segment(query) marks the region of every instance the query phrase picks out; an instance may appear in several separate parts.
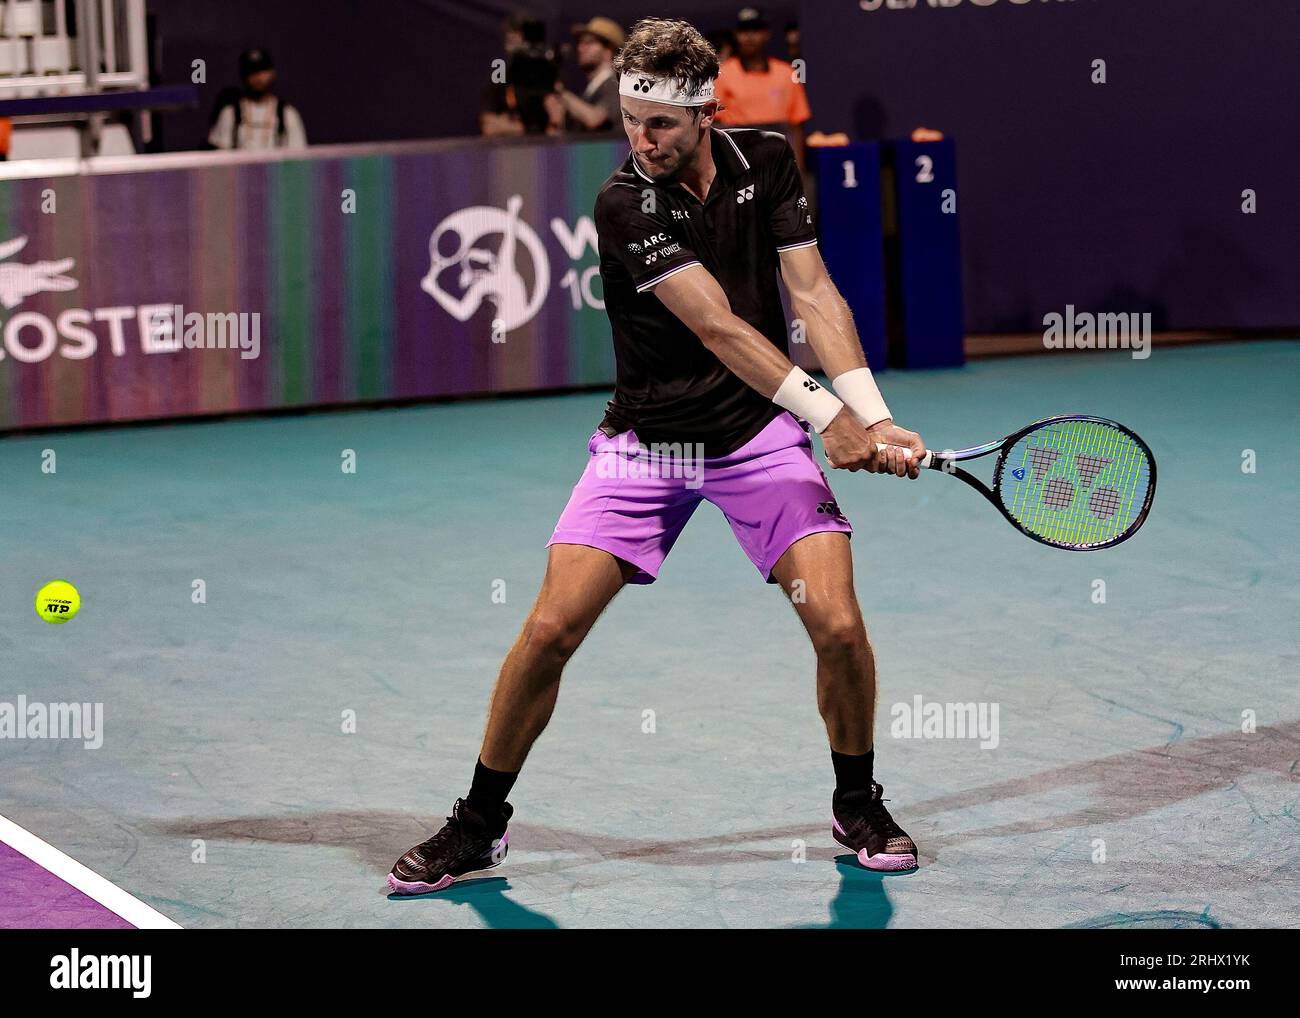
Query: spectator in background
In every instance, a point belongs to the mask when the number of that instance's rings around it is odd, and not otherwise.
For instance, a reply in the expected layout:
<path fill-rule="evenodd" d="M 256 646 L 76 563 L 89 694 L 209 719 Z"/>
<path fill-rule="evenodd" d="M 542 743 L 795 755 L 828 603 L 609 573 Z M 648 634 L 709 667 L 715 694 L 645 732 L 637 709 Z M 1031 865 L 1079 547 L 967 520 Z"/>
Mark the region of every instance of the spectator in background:
<path fill-rule="evenodd" d="M 480 113 L 480 131 L 488 136 L 532 134 L 559 134 L 563 125 L 564 110 L 555 91 L 559 69 L 559 58 L 555 50 L 546 44 L 546 23 L 526 13 L 518 13 L 506 19 L 503 26 L 506 55 L 504 81 L 491 83 L 485 90 Z"/>
<path fill-rule="evenodd" d="M 556 92 L 564 110 L 564 130 L 570 132 L 607 132 L 621 129 L 622 125 L 618 81 L 613 69 L 612 60 L 625 41 L 624 31 L 618 23 L 606 17 L 593 17 L 588 23 L 574 25 L 577 63 L 588 79 L 581 97 L 566 89 L 562 82 L 557 81 Z"/>
<path fill-rule="evenodd" d="M 801 58 L 801 33 L 799 24 L 795 21 L 791 21 L 786 24 L 784 31 L 788 58 L 791 62 Z"/>
<path fill-rule="evenodd" d="M 307 138 L 302 120 L 297 110 L 273 92 L 276 74 L 270 51 L 254 47 L 242 53 L 239 59 L 239 70 L 243 88 L 226 90 L 218 99 L 208 140 L 212 148 L 220 149 L 259 150 L 282 148 L 302 148 L 307 146 Z"/>
<path fill-rule="evenodd" d="M 736 31 L 737 53 L 723 64 L 715 84 L 715 94 L 722 106 L 717 118 L 724 126 L 749 126 L 782 132 L 789 139 L 800 167 L 804 166 L 803 124 L 812 117 L 803 85 L 791 64 L 767 55 L 766 49 L 771 35 L 768 23 L 759 10 L 753 7 L 740 10 Z"/>
<path fill-rule="evenodd" d="M 735 54 L 735 37 L 732 31 L 727 29 L 723 29 L 707 33 L 706 38 L 717 54 L 720 66 Z"/>
<path fill-rule="evenodd" d="M 525 132 L 513 91 L 506 81 L 493 81 L 484 88 L 480 109 L 480 132 L 486 136 L 519 135 Z M 525 43 L 523 29 L 530 16 L 522 12 L 518 12 L 505 18 L 502 24 L 503 44 L 507 68 L 514 54 L 524 49 Z"/>

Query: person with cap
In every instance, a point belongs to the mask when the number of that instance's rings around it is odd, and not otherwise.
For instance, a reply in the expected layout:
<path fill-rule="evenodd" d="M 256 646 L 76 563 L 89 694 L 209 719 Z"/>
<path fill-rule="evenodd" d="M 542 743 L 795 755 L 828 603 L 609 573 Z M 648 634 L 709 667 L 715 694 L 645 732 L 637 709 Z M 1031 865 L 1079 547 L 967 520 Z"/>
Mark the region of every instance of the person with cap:
<path fill-rule="evenodd" d="M 743 126 L 778 131 L 789 139 L 801 169 L 804 164 L 803 124 L 812 117 L 802 81 L 791 64 L 766 54 L 771 34 L 768 22 L 761 11 L 750 6 L 740 11 L 735 32 L 737 47 L 736 54 L 723 62 L 716 82 L 715 93 L 721 105 L 718 121 L 728 126 Z"/>
<path fill-rule="evenodd" d="M 296 109 L 273 92 L 276 74 L 271 53 L 263 48 L 252 48 L 243 52 L 238 60 L 242 88 L 226 90 L 219 99 L 215 108 L 208 140 L 212 148 L 220 149 L 260 150 L 280 148 L 301 148 L 307 146 L 307 137 L 301 117 Z"/>
<path fill-rule="evenodd" d="M 573 27 L 578 65 L 587 77 L 587 84 L 580 96 L 566 89 L 561 81 L 557 83 L 556 92 L 564 109 L 564 130 L 576 133 L 613 131 L 621 127 L 621 117 L 618 81 L 613 69 L 613 59 L 626 40 L 622 26 L 610 18 L 597 16 Z"/>

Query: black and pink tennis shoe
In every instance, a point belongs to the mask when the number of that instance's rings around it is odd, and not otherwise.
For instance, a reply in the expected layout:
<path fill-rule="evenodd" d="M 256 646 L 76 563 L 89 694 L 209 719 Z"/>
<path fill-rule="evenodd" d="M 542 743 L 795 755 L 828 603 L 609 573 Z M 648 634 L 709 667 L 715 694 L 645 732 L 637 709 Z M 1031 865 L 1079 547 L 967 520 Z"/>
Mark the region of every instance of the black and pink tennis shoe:
<path fill-rule="evenodd" d="M 509 803 L 504 803 L 499 816 L 488 818 L 471 808 L 464 799 L 458 799 L 446 823 L 435 835 L 406 852 L 393 867 L 387 879 L 390 892 L 399 895 L 417 895 L 443 890 L 460 878 L 495 868 L 504 860 L 508 850 L 507 824 L 513 811 Z"/>
<path fill-rule="evenodd" d="M 914 869 L 918 864 L 917 850 L 914 842 L 893 819 L 884 805 L 883 787 L 874 781 L 869 789 L 850 792 L 835 796 L 833 802 L 833 835 L 836 841 L 855 852 L 860 863 L 865 868 L 878 871 L 898 871 Z"/>

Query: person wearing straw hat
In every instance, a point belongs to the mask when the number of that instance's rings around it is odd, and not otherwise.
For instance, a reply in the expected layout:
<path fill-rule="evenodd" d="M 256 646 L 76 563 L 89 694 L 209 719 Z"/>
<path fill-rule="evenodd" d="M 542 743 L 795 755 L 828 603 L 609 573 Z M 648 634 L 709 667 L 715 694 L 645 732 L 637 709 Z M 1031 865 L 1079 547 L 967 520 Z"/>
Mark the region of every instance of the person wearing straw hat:
<path fill-rule="evenodd" d="M 581 96 L 572 92 L 558 82 L 556 88 L 557 95 L 564 108 L 564 129 L 568 132 L 612 132 L 620 126 L 621 117 L 618 81 L 613 69 L 613 59 L 626 40 L 622 26 L 610 18 L 598 16 L 573 26 L 578 64 L 588 79 Z"/>

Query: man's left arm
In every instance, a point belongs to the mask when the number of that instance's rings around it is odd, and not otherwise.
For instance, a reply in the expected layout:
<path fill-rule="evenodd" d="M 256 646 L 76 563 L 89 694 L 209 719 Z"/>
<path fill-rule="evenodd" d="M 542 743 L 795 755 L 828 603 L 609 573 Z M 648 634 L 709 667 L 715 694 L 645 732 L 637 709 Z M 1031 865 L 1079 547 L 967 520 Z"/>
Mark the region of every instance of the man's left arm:
<path fill-rule="evenodd" d="M 907 472 L 914 477 L 920 472 L 917 462 L 926 449 L 920 435 L 895 425 L 866 362 L 849 307 L 830 278 L 817 247 L 816 237 L 800 174 L 789 144 L 783 144 L 768 179 L 768 224 L 779 254 L 781 272 L 790 296 L 793 314 L 805 324 L 805 333 L 836 394 L 881 443 L 909 448 L 914 453 Z"/>
<path fill-rule="evenodd" d="M 913 478 L 919 474 L 918 460 L 925 452 L 924 442 L 918 434 L 895 424 L 866 362 L 850 309 L 830 278 L 817 248 L 813 245 L 794 248 L 780 252 L 781 271 L 788 290 L 794 315 L 803 322 L 808 340 L 824 372 L 832 381 L 832 389 L 879 442 L 908 448 L 913 452 L 908 472 Z"/>

